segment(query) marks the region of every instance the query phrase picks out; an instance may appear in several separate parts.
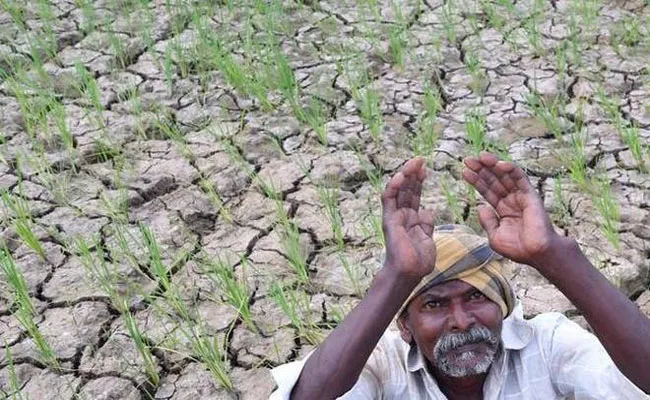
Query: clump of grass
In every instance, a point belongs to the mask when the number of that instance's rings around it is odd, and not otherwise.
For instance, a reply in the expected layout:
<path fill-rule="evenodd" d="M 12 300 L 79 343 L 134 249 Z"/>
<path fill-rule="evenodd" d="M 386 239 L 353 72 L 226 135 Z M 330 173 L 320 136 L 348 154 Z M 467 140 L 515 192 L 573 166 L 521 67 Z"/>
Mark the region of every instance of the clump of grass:
<path fill-rule="evenodd" d="M 304 250 L 300 241 L 300 232 L 298 226 L 287 213 L 283 202 L 277 200 L 276 205 L 276 212 L 278 223 L 278 229 L 280 234 L 283 247 L 290 266 L 297 275 L 302 284 L 308 283 L 309 279 L 309 268 L 307 262 L 307 255 Z"/>
<path fill-rule="evenodd" d="M 626 119 L 619 108 L 619 102 L 617 98 L 607 94 L 601 84 L 596 90 L 597 99 L 607 116 L 613 123 L 623 142 L 629 149 L 637 165 L 637 168 L 642 172 L 647 172 L 647 168 L 645 164 L 644 153 L 650 148 L 642 143 L 638 127 Z"/>
<path fill-rule="evenodd" d="M 160 381 L 160 377 L 157 366 L 148 341 L 141 331 L 129 307 L 128 298 L 129 293 L 124 294 L 119 289 L 118 274 L 113 264 L 109 260 L 98 237 L 92 245 L 81 238 L 74 238 L 68 247 L 78 254 L 81 262 L 90 277 L 110 300 L 112 306 L 122 315 L 127 332 L 136 345 L 136 349 L 143 362 L 146 375 L 152 385 L 157 386 Z M 90 250 L 94 247 L 95 253 Z"/>
<path fill-rule="evenodd" d="M 232 216 L 229 207 L 225 203 L 214 184 L 214 183 L 207 179 L 202 179 L 199 181 L 199 185 L 203 192 L 207 195 L 209 199 L 217 209 L 222 219 L 230 224 L 232 221 Z"/>
<path fill-rule="evenodd" d="M 441 94 L 438 89 L 431 85 L 425 85 L 423 100 L 424 109 L 418 118 L 415 130 L 415 135 L 411 143 L 411 147 L 415 155 L 426 157 L 428 160 L 431 157 L 439 138 L 439 134 L 436 130 L 436 124 L 438 113 L 443 110 Z"/>
<path fill-rule="evenodd" d="M 259 175 L 248 163 L 237 147 L 234 144 L 227 140 L 223 140 L 221 143 L 230 160 L 247 175 L 250 180 L 258 187 L 265 196 L 272 200 L 279 200 L 282 198 L 282 194 L 278 191 L 273 183 L 262 179 Z"/>
<path fill-rule="evenodd" d="M 465 117 L 465 130 L 469 146 L 473 155 L 478 155 L 483 150 L 488 149 L 488 140 L 486 137 L 486 125 L 487 123 L 485 115 L 475 109 L 468 112 Z"/>
<path fill-rule="evenodd" d="M 60 370 L 60 364 L 54 351 L 50 345 L 45 339 L 39 329 L 34 319 L 38 315 L 29 295 L 29 290 L 22 274 L 22 273 L 16 265 L 8 249 L 0 249 L 0 271 L 2 272 L 11 292 L 14 311 L 14 315 L 18 321 L 25 330 L 34 343 L 39 353 L 42 362 L 47 366 L 56 370 Z"/>
<path fill-rule="evenodd" d="M 8 344 L 5 339 L 4 344 L 8 374 L 8 386 L 10 391 L 9 394 L 12 400 L 23 400 L 24 398 L 21 392 L 21 383 L 16 371 L 11 350 Z"/>
<path fill-rule="evenodd" d="M 364 123 L 369 129 L 371 137 L 376 141 L 380 139 L 383 126 L 383 114 L 381 108 L 379 93 L 373 86 L 370 78 L 368 74 L 365 59 L 360 58 L 356 58 L 355 61 L 350 63 L 345 70 L 345 74 L 349 84 L 352 97 L 355 102 L 361 118 Z"/>
<path fill-rule="evenodd" d="M 471 77 L 472 81 L 469 88 L 475 93 L 482 96 L 487 86 L 485 84 L 487 76 L 481 65 L 481 61 L 478 55 L 477 49 L 471 46 L 465 52 L 464 63 L 467 70 Z"/>
<path fill-rule="evenodd" d="M 359 271 L 350 264 L 345 254 L 345 241 L 343 229 L 343 222 L 340 214 L 338 201 L 339 197 L 338 185 L 335 184 L 330 187 L 323 185 L 317 185 L 317 191 L 320 201 L 324 208 L 325 214 L 332 228 L 332 233 L 337 255 L 356 293 L 362 297 L 362 290 L 359 279 Z"/>
<path fill-rule="evenodd" d="M 28 204 L 21 196 L 12 195 L 4 189 L 0 194 L 4 208 L 14 216 L 9 219 L 15 231 L 26 245 L 30 247 L 42 260 L 46 259 L 45 251 L 40 241 L 34 232 L 34 224 Z M 18 184 L 19 194 L 22 194 L 22 184 Z"/>
<path fill-rule="evenodd" d="M 242 320 L 250 330 L 257 333 L 257 329 L 252 319 L 250 308 L 251 293 L 245 280 L 239 279 L 235 274 L 234 266 L 230 262 L 219 257 L 215 259 L 205 257 L 205 262 L 200 265 L 208 276 L 216 285 L 219 289 L 220 293 L 225 297 L 227 303 L 235 309 Z M 240 267 L 243 271 L 243 276 L 248 265 L 246 258 L 241 259 Z"/>
<path fill-rule="evenodd" d="M 319 329 L 317 323 L 312 320 L 310 310 L 310 302 L 308 296 L 304 291 L 297 289 L 287 289 L 275 284 L 270 293 L 271 298 L 275 301 L 289 319 L 296 330 L 299 337 L 314 345 L 318 345 L 323 340 L 324 336 L 323 332 Z"/>
<path fill-rule="evenodd" d="M 373 243 L 378 246 L 385 246 L 385 239 L 382 224 L 381 214 L 375 211 L 376 207 L 368 201 L 368 208 L 366 213 L 363 218 L 363 223 L 361 227 L 363 233 L 367 242 Z"/>
<path fill-rule="evenodd" d="M 453 223 L 459 223 L 463 221 L 464 209 L 460 202 L 457 194 L 452 188 L 448 178 L 446 175 L 443 175 L 440 180 L 440 186 L 443 194 L 452 216 Z"/>
<path fill-rule="evenodd" d="M 616 249 L 620 249 L 620 235 L 619 231 L 620 219 L 620 208 L 618 203 L 611 192 L 611 187 L 607 178 L 603 177 L 594 179 L 593 182 L 596 188 L 594 195 L 592 196 L 592 200 L 602 219 L 601 224 L 601 230 L 605 236 Z"/>
<path fill-rule="evenodd" d="M 621 135 L 623 141 L 628 147 L 636 163 L 639 170 L 644 173 L 648 173 L 648 169 L 645 163 L 645 155 L 650 149 L 649 145 L 644 145 L 640 136 L 639 129 L 637 126 L 631 125 L 633 126 L 627 126 L 622 128 Z"/>
<path fill-rule="evenodd" d="M 235 390 L 234 385 L 228 373 L 228 361 L 226 345 L 226 341 L 221 342 L 218 337 L 211 337 L 201 325 L 197 325 L 189 329 L 183 329 L 184 334 L 191 344 L 191 349 L 201 363 L 203 363 L 212 374 L 221 386 L 230 391 Z"/>
<path fill-rule="evenodd" d="M 564 115 L 565 107 L 564 97 L 560 96 L 556 97 L 551 101 L 546 100 L 537 90 L 533 90 L 526 97 L 527 106 L 530 108 L 534 116 L 541 121 L 542 121 L 546 128 L 554 137 L 560 141 L 564 140 L 563 135 L 565 128 L 562 123 L 562 116 Z"/>
<path fill-rule="evenodd" d="M 327 109 L 323 102 L 312 97 L 310 106 L 304 109 L 301 115 L 305 123 L 309 125 L 316 134 L 319 142 L 324 146 L 328 145 L 326 125 L 327 121 Z"/>

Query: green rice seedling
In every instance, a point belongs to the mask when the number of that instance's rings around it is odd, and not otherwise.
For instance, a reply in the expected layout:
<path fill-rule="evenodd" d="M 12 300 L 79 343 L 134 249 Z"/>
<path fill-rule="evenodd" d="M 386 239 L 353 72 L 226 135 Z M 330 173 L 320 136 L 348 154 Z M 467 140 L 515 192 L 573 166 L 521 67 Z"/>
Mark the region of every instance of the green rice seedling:
<path fill-rule="evenodd" d="M 374 211 L 377 207 L 372 205 L 369 200 L 368 204 L 369 203 L 367 211 L 363 218 L 363 224 L 361 225 L 362 233 L 364 234 L 365 240 L 378 246 L 385 246 L 385 239 L 383 230 L 382 225 L 382 221 L 380 213 Z"/>
<path fill-rule="evenodd" d="M 542 36 L 538 26 L 542 23 L 542 19 L 544 15 L 544 10 L 546 3 L 540 0 L 535 0 L 532 11 L 529 15 L 523 22 L 523 28 L 526 33 L 528 42 L 532 48 L 535 56 L 539 57 L 544 55 L 546 51 L 543 45 Z"/>
<path fill-rule="evenodd" d="M 392 63 L 398 67 L 403 68 L 405 64 L 406 53 L 408 44 L 406 37 L 406 34 L 402 26 L 396 26 L 390 28 L 388 34 L 388 50 Z"/>
<path fill-rule="evenodd" d="M 122 315 L 124 319 L 125 326 L 131 338 L 134 342 L 137 350 L 144 364 L 145 373 L 151 384 L 155 387 L 160 383 L 160 377 L 157 366 L 151 351 L 151 347 L 148 343 L 146 338 L 142 334 L 133 315 L 130 311 L 126 311 Z"/>
<path fill-rule="evenodd" d="M 596 89 L 596 95 L 598 102 L 603 109 L 608 118 L 611 120 L 619 132 L 620 132 L 627 123 L 624 118 L 619 108 L 619 99 L 607 93 L 602 85 L 599 85 Z"/>
<path fill-rule="evenodd" d="M 164 111 L 158 111 L 156 114 L 155 126 L 164 137 L 171 140 L 174 144 L 183 158 L 191 162 L 192 162 L 197 158 L 189 146 L 185 137 L 181 131 L 179 126 L 172 114 Z"/>
<path fill-rule="evenodd" d="M 369 128 L 371 135 L 375 141 L 379 141 L 383 125 L 383 119 L 378 92 L 370 86 L 366 87 L 353 92 L 353 96 L 356 100 L 358 109 L 364 122 Z"/>
<path fill-rule="evenodd" d="M 571 136 L 571 149 L 569 157 L 569 176 L 571 180 L 584 190 L 589 191 L 589 181 L 587 173 L 587 159 L 585 151 L 585 146 L 587 138 L 586 131 L 582 129 L 573 132 Z"/>
<path fill-rule="evenodd" d="M 570 51 L 571 61 L 573 65 L 577 66 L 581 66 L 582 56 L 582 50 L 583 50 L 581 37 L 580 36 L 580 28 L 577 19 L 573 14 L 569 14 L 568 29 L 568 48 Z"/>
<path fill-rule="evenodd" d="M 492 1 L 486 0 L 480 0 L 480 6 L 483 13 L 486 17 L 489 25 L 497 31 L 501 32 L 507 22 L 506 18 L 501 11 L 497 9 L 496 5 Z"/>
<path fill-rule="evenodd" d="M 9 287 L 14 305 L 15 310 L 14 315 L 33 342 L 38 350 L 42 362 L 47 366 L 55 370 L 59 370 L 60 366 L 56 354 L 52 348 L 42 335 L 34 319 L 36 316 L 36 310 L 29 296 L 29 291 L 21 271 L 17 267 L 8 249 L 0 249 L 0 269 Z"/>
<path fill-rule="evenodd" d="M 441 17 L 445 34 L 448 42 L 452 44 L 456 43 L 458 39 L 458 35 L 456 29 L 457 22 L 455 18 L 456 8 L 454 0 L 448 0 L 441 8 Z"/>
<path fill-rule="evenodd" d="M 76 7 L 82 11 L 83 18 L 83 22 L 81 26 L 81 30 L 87 35 L 95 30 L 97 26 L 97 20 L 98 18 L 96 10 L 92 1 L 90 0 L 74 0 Z"/>
<path fill-rule="evenodd" d="M 616 249 L 620 249 L 620 236 L 619 232 L 620 220 L 620 206 L 612 194 L 609 182 L 606 177 L 601 177 L 593 179 L 593 183 L 596 187 L 596 193 L 592 196 L 592 200 L 602 219 L 601 224 L 601 230 L 605 236 Z"/>
<path fill-rule="evenodd" d="M 296 330 L 299 337 L 305 340 L 310 344 L 317 345 L 323 340 L 324 336 L 323 332 L 319 329 L 316 323 L 312 320 L 310 311 L 308 295 L 303 291 L 299 289 L 286 289 L 276 283 L 271 289 L 270 296 L 278 305 L 291 322 L 291 323 Z"/>
<path fill-rule="evenodd" d="M 648 146 L 642 144 L 642 140 L 640 136 L 639 129 L 637 126 L 633 125 L 631 126 L 627 126 L 622 128 L 621 135 L 623 141 L 628 147 L 637 165 L 637 168 L 642 172 L 647 173 L 648 171 L 644 161 L 645 154 L 648 150 Z"/>
<path fill-rule="evenodd" d="M 13 228 L 18 235 L 26 245 L 32 249 L 42 260 L 46 260 L 46 256 L 45 251 L 40 241 L 34 232 L 33 227 L 34 223 L 31 214 L 28 203 L 20 196 L 13 195 L 3 189 L 0 194 L 4 208 L 12 213 L 13 217 L 8 222 L 12 223 Z M 22 194 L 22 186 L 19 182 L 19 194 Z"/>
<path fill-rule="evenodd" d="M 383 191 L 384 184 L 383 183 L 383 178 L 384 172 L 381 166 L 376 165 L 366 158 L 359 148 L 355 148 L 354 151 L 357 158 L 364 172 L 374 191 L 378 198 L 380 197 Z"/>
<path fill-rule="evenodd" d="M 569 219 L 571 215 L 570 209 L 567 201 L 564 195 L 564 187 L 563 189 L 562 179 L 559 177 L 554 179 L 554 192 L 555 206 L 553 214 L 555 216 L 554 221 L 559 227 L 567 227 L 569 223 Z"/>
<path fill-rule="evenodd" d="M 282 201 L 276 201 L 276 211 L 278 226 L 282 244 L 285 254 L 289 262 L 289 265 L 298 277 L 300 282 L 304 284 L 309 283 L 309 268 L 307 262 L 307 255 L 300 241 L 300 232 L 297 224 L 289 216 Z"/>
<path fill-rule="evenodd" d="M 172 94 L 173 90 L 173 85 L 175 73 L 175 68 L 173 60 L 172 50 L 172 46 L 168 45 L 165 49 L 163 56 L 163 71 L 165 79 L 166 84 L 170 95 Z"/>
<path fill-rule="evenodd" d="M 486 87 L 484 83 L 486 81 L 487 77 L 481 66 L 481 62 L 477 52 L 475 48 L 471 47 L 465 51 L 465 56 L 464 60 L 465 66 L 472 79 L 472 84 L 471 82 L 470 88 L 473 92 L 477 94 L 482 95 Z"/>
<path fill-rule="evenodd" d="M 631 15 L 624 17 L 615 23 L 610 30 L 610 43 L 618 53 L 620 50 L 620 46 L 623 45 L 629 48 L 635 47 L 640 44 L 646 35 L 643 31 L 642 23 L 637 15 Z"/>
<path fill-rule="evenodd" d="M 252 318 L 250 308 L 251 292 L 245 278 L 248 261 L 244 258 L 241 259 L 240 267 L 243 272 L 244 279 L 238 278 L 235 273 L 234 267 L 229 261 L 219 257 L 204 257 L 201 267 L 215 284 L 219 289 L 220 294 L 225 298 L 226 302 L 232 306 L 237 312 L 241 319 L 252 332 L 258 332 Z"/>
<path fill-rule="evenodd" d="M 415 130 L 415 134 L 411 141 L 411 149 L 416 156 L 421 156 L 426 158 L 429 163 L 433 156 L 433 152 L 435 149 L 440 136 L 436 124 L 436 119 L 429 117 L 423 114 L 417 118 Z"/>
<path fill-rule="evenodd" d="M 112 30 L 108 30 L 107 32 L 109 44 L 111 47 L 115 61 L 114 67 L 124 71 L 129 64 L 128 56 L 126 48 L 124 44 L 124 40 L 119 36 Z"/>
<path fill-rule="evenodd" d="M 304 122 L 308 124 L 316 134 L 319 142 L 324 146 L 328 145 L 326 124 L 327 122 L 327 113 L 326 106 L 319 100 L 312 96 L 310 106 L 304 109 L 301 115 L 304 119 Z"/>
<path fill-rule="evenodd" d="M 75 62 L 74 66 L 78 76 L 79 88 L 80 93 L 83 93 L 86 99 L 92 106 L 95 112 L 94 121 L 102 130 L 106 130 L 106 124 L 104 116 L 104 107 L 101 101 L 101 94 L 97 83 L 95 79 L 85 67 L 79 62 Z"/>
<path fill-rule="evenodd" d="M 408 36 L 408 23 L 403 14 L 401 5 L 394 2 L 392 4 L 392 9 L 395 16 L 395 24 L 388 30 L 388 51 L 392 64 L 397 66 L 399 68 L 403 68 L 405 63 L 409 45 Z"/>
<path fill-rule="evenodd" d="M 565 106 L 563 98 L 559 96 L 549 103 L 543 97 L 538 91 L 533 90 L 526 97 L 527 106 L 531 109 L 533 115 L 543 123 L 548 131 L 554 135 L 559 141 L 563 141 L 564 128 L 561 122 L 561 116 L 564 112 Z"/>
<path fill-rule="evenodd" d="M 122 315 L 127 332 L 134 342 L 137 350 L 144 364 L 145 372 L 151 384 L 157 386 L 160 381 L 158 370 L 151 351 L 151 347 L 138 327 L 134 317 L 130 310 L 127 298 L 118 288 L 118 276 L 112 264 L 107 258 L 102 245 L 98 237 L 96 237 L 93 245 L 95 249 L 96 255 L 91 252 L 91 246 L 84 239 L 77 237 L 70 242 L 67 247 L 79 254 L 81 262 L 89 276 L 109 298 L 113 307 Z"/>
<path fill-rule="evenodd" d="M 555 49 L 556 69 L 558 76 L 558 83 L 559 89 L 563 91 L 566 89 L 566 85 L 568 74 L 568 60 L 567 56 L 568 46 L 568 42 L 565 38 Z"/>
<path fill-rule="evenodd" d="M 333 187 L 329 188 L 324 185 L 317 185 L 317 191 L 320 201 L 323 206 L 326 217 L 330 223 L 332 228 L 333 237 L 338 250 L 343 251 L 344 249 L 344 244 L 343 223 L 340 214 L 338 200 L 339 196 L 338 185 L 333 185 Z"/>
<path fill-rule="evenodd" d="M 443 175 L 440 180 L 440 184 L 441 190 L 445 198 L 448 207 L 451 213 L 453 223 L 460 223 L 463 221 L 464 209 L 460 202 L 456 192 L 452 189 L 447 175 Z"/>
<path fill-rule="evenodd" d="M 10 398 L 13 400 L 25 400 L 21 392 L 21 385 L 20 380 L 16 372 L 12 354 L 11 350 L 8 344 L 5 339 L 4 343 L 5 353 L 6 357 L 5 357 L 8 370 L 8 385 Z"/>
<path fill-rule="evenodd" d="M 23 31 L 27 31 L 29 29 L 26 22 L 26 17 L 27 12 L 24 5 L 20 2 L 14 1 L 2 1 L 0 5 L 5 12 L 10 15 L 13 22 L 19 30 Z"/>
<path fill-rule="evenodd" d="M 423 102 L 424 108 L 423 112 L 418 118 L 414 137 L 411 143 L 411 147 L 415 155 L 423 156 L 429 159 L 431 158 L 439 137 L 439 133 L 436 128 L 437 115 L 443 109 L 442 102 L 442 98 L 438 89 L 430 84 L 426 84 L 424 91 Z"/>
<path fill-rule="evenodd" d="M 171 281 L 170 274 L 167 268 L 163 263 L 160 249 L 156 241 L 154 234 L 148 226 L 142 223 L 138 223 L 138 227 L 143 238 L 143 241 L 149 255 L 148 265 L 150 273 L 155 279 L 164 293 L 170 292 L 171 287 Z"/>
<path fill-rule="evenodd" d="M 236 146 L 227 140 L 221 142 L 225 151 L 232 162 L 239 167 L 242 171 L 246 173 L 249 178 L 262 192 L 265 196 L 273 200 L 277 200 L 281 199 L 282 195 L 275 187 L 275 186 L 272 182 L 268 182 L 261 178 L 247 162 Z"/>
<path fill-rule="evenodd" d="M 194 328 L 190 334 L 194 337 L 190 341 L 192 350 L 200 362 L 204 364 L 221 386 L 230 391 L 235 390 L 234 385 L 228 373 L 228 363 L 226 341 L 221 342 L 217 337 L 211 337 L 204 329 Z"/>
<path fill-rule="evenodd" d="M 468 112 L 465 117 L 465 131 L 467 136 L 468 144 L 471 150 L 472 154 L 478 155 L 482 150 L 486 150 L 488 147 L 488 141 L 486 137 L 486 125 L 487 123 L 485 115 L 475 109 Z"/>
<path fill-rule="evenodd" d="M 293 109 L 301 109 L 299 106 L 300 86 L 296 79 L 295 74 L 287 58 L 280 50 L 276 48 L 274 61 L 276 66 L 277 76 L 277 82 L 278 88 Z"/>
<path fill-rule="evenodd" d="M 121 313 L 128 312 L 128 305 L 124 302 L 122 293 L 118 289 L 118 276 L 111 262 L 108 261 L 103 247 L 98 237 L 94 238 L 93 244 L 90 244 L 80 237 L 75 237 L 67 244 L 67 248 L 79 255 L 81 263 L 85 269 L 89 277 L 110 300 L 113 307 Z M 94 247 L 96 255 L 90 250 Z"/>
<path fill-rule="evenodd" d="M 221 196 L 218 192 L 213 182 L 206 179 L 202 179 L 199 181 L 199 185 L 202 190 L 208 197 L 215 207 L 217 208 L 222 219 L 229 223 L 232 223 L 232 216 L 229 207 L 225 205 L 224 201 Z"/>

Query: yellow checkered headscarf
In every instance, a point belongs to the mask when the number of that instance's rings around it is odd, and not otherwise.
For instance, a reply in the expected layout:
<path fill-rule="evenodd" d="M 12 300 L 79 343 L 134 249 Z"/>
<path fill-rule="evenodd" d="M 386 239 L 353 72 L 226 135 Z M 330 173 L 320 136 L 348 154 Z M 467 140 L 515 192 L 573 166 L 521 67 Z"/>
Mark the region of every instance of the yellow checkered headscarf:
<path fill-rule="evenodd" d="M 502 266 L 502 257 L 490 248 L 487 239 L 477 235 L 470 227 L 458 225 L 441 225 L 435 229 L 433 236 L 436 247 L 436 260 L 434 270 L 422 279 L 402 306 L 397 315 L 400 316 L 413 298 L 435 285 L 452 280 L 458 279 L 474 287 L 480 291 L 488 298 L 500 306 L 504 319 L 508 316 L 514 308 L 515 298 L 512 288 L 504 273 Z"/>

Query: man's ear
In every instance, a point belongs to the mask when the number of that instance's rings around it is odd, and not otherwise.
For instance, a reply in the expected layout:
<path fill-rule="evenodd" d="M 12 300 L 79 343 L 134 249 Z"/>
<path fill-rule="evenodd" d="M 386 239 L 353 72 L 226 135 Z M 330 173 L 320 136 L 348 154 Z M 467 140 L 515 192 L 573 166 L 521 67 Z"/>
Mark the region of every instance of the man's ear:
<path fill-rule="evenodd" d="M 402 339 L 408 344 L 412 344 L 413 338 L 408 325 L 408 312 L 404 310 L 397 320 L 397 324 L 399 328 Z"/>

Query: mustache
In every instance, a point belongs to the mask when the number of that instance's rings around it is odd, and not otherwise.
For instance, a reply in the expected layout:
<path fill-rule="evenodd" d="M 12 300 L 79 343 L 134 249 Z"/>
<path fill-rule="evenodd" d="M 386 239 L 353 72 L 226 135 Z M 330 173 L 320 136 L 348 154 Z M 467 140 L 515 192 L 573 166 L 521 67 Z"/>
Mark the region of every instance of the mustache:
<path fill-rule="evenodd" d="M 478 326 L 474 326 L 465 332 L 449 333 L 446 334 L 440 338 L 434 347 L 434 353 L 437 357 L 441 355 L 465 345 L 477 343 L 486 343 L 490 345 L 490 347 L 496 348 L 499 342 L 499 337 L 486 327 L 484 326 L 480 325 Z"/>

